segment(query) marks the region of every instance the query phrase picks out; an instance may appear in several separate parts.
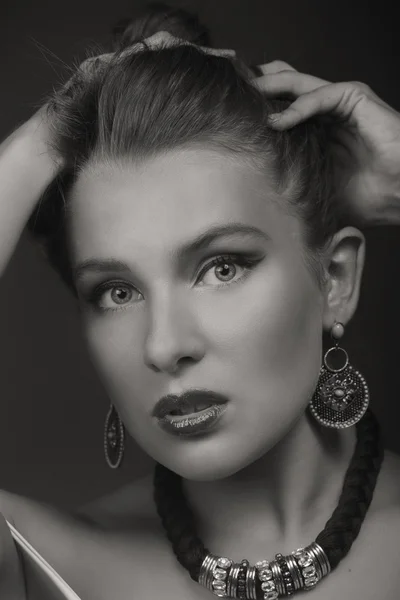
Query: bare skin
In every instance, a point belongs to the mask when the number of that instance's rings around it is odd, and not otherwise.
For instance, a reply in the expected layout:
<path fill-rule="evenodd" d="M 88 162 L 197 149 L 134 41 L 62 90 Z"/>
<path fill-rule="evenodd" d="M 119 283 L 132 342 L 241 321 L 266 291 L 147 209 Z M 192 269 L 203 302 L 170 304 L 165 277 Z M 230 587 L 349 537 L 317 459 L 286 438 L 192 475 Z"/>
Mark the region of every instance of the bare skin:
<path fill-rule="evenodd" d="M 79 515 L 67 515 L 23 497 L 2 492 L 0 498 L 2 512 L 62 576 L 83 600 L 125 600 L 133 595 L 146 599 L 161 596 L 167 600 L 183 597 L 189 600 L 208 600 L 210 592 L 195 584 L 177 562 L 159 522 L 152 499 L 151 474 L 87 507 Z M 350 552 L 337 569 L 320 583 L 314 593 L 320 600 L 335 600 L 338 596 L 355 600 L 371 600 L 377 597 L 387 600 L 395 600 L 400 579 L 396 557 L 400 524 L 400 457 L 387 451 L 372 503 L 359 535 Z M 257 557 L 271 556 L 275 551 L 286 551 L 282 540 L 277 539 L 272 542 L 260 539 Z M 216 550 L 221 543 L 218 535 L 207 537 L 211 550 Z M 232 545 L 240 555 L 246 556 L 243 543 L 232 539 Z M 300 540 L 300 545 L 315 537 L 316 531 L 310 531 L 307 537 Z M 29 595 L 29 600 L 48 600 L 41 595 Z M 35 579 L 28 571 L 28 579 L 33 591 Z M 255 525 L 249 514 L 245 524 Z M 24 595 L 16 595 L 14 600 L 23 600 Z M 223 541 L 227 543 L 226 534 Z"/>
<path fill-rule="evenodd" d="M 354 444 L 354 431 L 341 432 L 330 449 L 322 444 L 306 420 L 301 418 L 271 451 L 232 476 L 215 481 L 187 480 L 186 491 L 199 516 L 201 538 L 213 552 L 236 557 L 238 552 L 253 562 L 264 556 L 269 557 L 279 551 L 285 553 L 315 538 L 336 505 L 337 493 Z M 0 510 L 56 569 L 84 600 L 126 599 L 134 593 L 143 598 L 161 596 L 168 599 L 183 597 L 193 600 L 210 597 L 210 593 L 193 583 L 176 562 L 155 513 L 151 495 L 151 478 L 145 478 L 85 511 L 95 521 L 89 524 L 77 516 L 66 515 L 3 491 L 0 498 Z M 295 116 L 300 120 L 322 111 L 335 116 L 340 106 L 340 128 L 350 125 L 353 143 L 345 148 L 364 169 L 345 174 L 350 211 L 365 225 L 399 222 L 398 160 L 392 160 L 396 153 L 400 154 L 400 116 L 367 90 L 347 84 L 331 88 L 285 68 L 278 86 L 275 79 L 276 63 L 261 84 L 272 93 L 282 90 L 286 84 L 295 95 L 305 95 L 305 100 L 295 106 Z M 397 565 L 386 557 L 396 556 L 400 524 L 399 457 L 387 453 L 370 510 L 351 552 L 333 573 L 314 592 L 322 600 L 340 597 L 356 599 L 396 598 L 400 581 Z M 4 266 L 10 257 L 26 218 L 41 192 L 54 175 L 58 162 L 47 157 L 43 147 L 43 119 L 37 117 L 2 145 L 1 182 L 9 178 L 3 187 L 0 220 L 7 235 L 0 235 L 0 253 Z M 17 583 L 19 576 L 18 563 L 3 544 L 0 554 L 15 566 L 11 569 L 0 562 L 4 575 L 0 585 L 14 587 L 16 600 L 23 597 Z M 282 471 L 272 475 L 268 499 L 260 476 L 265 468 L 272 468 L 274 451 Z M 310 477 L 297 477 L 301 462 L 294 461 L 300 448 L 311 454 Z M 154 335 L 150 355 L 153 367 L 160 368 L 162 358 L 165 371 L 169 368 L 166 352 L 159 352 Z M 340 305 L 344 315 L 350 318 L 358 300 L 356 291 L 352 300 L 339 293 Z M 30 197 L 18 173 L 23 166 L 30 167 Z M 295 124 L 294 115 L 290 113 L 271 125 L 283 128 Z M 328 328 L 335 313 L 328 301 L 323 324 Z M 285 486 L 280 485 L 280 473 L 284 473 Z M 299 484 L 301 501 L 294 494 Z M 168 459 L 175 465 L 172 448 Z M 380 190 L 378 194 L 367 194 L 371 189 Z M 321 477 L 329 469 L 330 478 Z M 357 280 L 353 273 L 347 282 Z M 317 490 L 314 481 L 322 481 Z M 310 497 L 313 510 L 309 510 Z"/>

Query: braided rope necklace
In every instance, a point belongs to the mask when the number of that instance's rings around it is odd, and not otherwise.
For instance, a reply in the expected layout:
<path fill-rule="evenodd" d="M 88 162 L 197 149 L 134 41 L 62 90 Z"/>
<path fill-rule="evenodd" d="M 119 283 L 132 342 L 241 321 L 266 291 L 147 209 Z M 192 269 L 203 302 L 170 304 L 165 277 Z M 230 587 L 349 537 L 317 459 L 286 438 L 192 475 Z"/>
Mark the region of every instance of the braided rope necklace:
<path fill-rule="evenodd" d="M 356 426 L 357 440 L 351 462 L 346 472 L 338 505 L 322 531 L 310 545 L 299 549 L 286 556 L 278 553 L 273 561 L 259 560 L 254 567 L 244 558 L 239 564 L 228 558 L 215 556 L 206 549 L 196 531 L 195 516 L 187 502 L 182 489 L 182 478 L 157 462 L 154 472 L 154 499 L 161 521 L 178 561 L 189 573 L 192 579 L 210 590 L 218 597 L 238 598 L 244 600 L 274 600 L 280 597 L 293 595 L 296 591 L 312 589 L 325 576 L 346 556 L 358 534 L 370 505 L 384 456 L 384 450 L 381 440 L 379 424 L 369 408 Z"/>

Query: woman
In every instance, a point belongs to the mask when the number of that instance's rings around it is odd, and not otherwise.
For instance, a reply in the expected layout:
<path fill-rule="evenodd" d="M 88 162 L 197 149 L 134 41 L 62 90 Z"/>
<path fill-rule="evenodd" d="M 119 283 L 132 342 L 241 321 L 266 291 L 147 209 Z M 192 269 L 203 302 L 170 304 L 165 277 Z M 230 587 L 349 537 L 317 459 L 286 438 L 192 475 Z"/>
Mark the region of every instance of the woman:
<path fill-rule="evenodd" d="M 254 82 L 248 68 L 231 54 L 208 50 L 206 33 L 186 13 L 156 9 L 149 19 L 128 25 L 115 52 L 85 63 L 48 105 L 3 142 L 0 161 L 1 211 L 0 255 L 4 269 L 27 219 L 33 234 L 76 297 L 90 354 L 112 402 L 106 424 L 105 451 L 110 466 L 118 467 L 123 455 L 124 427 L 157 463 L 155 473 L 79 514 L 69 515 L 3 491 L 1 497 L 0 597 L 107 599 L 232 597 L 272 599 L 315 587 L 315 598 L 397 599 L 400 580 L 395 557 L 400 529 L 399 457 L 382 451 L 377 424 L 369 410 L 367 381 L 348 363 L 341 339 L 357 307 L 366 247 L 362 227 L 400 221 L 400 116 L 361 83 L 332 84 L 297 72 L 279 61 L 262 66 L 263 75 Z M 180 40 L 161 33 L 139 47 L 133 42 L 165 29 Z"/>

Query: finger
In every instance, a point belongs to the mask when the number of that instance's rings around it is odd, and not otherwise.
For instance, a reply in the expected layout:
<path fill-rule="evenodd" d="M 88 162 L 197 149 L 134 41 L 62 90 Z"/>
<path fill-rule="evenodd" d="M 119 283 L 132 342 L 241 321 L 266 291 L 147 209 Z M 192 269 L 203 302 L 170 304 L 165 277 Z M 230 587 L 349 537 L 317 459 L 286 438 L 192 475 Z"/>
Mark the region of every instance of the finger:
<path fill-rule="evenodd" d="M 297 70 L 292 67 L 292 66 L 285 62 L 280 60 L 275 60 L 268 63 L 262 64 L 257 66 L 260 71 L 261 71 L 263 75 L 271 74 L 286 70 L 293 71 Z"/>
<path fill-rule="evenodd" d="M 286 110 L 269 116 L 270 124 L 277 129 L 288 129 L 316 115 L 326 114 L 330 114 L 338 118 L 349 119 L 349 123 L 352 122 L 354 109 L 364 93 L 364 98 L 368 97 L 360 87 L 359 91 L 351 84 L 339 83 L 337 84 L 328 84 L 298 97 Z"/>
<path fill-rule="evenodd" d="M 294 70 L 285 70 L 280 72 L 264 75 L 254 80 L 255 85 L 264 92 L 268 93 L 270 95 L 290 94 L 296 96 L 306 93 L 331 83 L 327 81 L 307 74 L 300 73 Z"/>

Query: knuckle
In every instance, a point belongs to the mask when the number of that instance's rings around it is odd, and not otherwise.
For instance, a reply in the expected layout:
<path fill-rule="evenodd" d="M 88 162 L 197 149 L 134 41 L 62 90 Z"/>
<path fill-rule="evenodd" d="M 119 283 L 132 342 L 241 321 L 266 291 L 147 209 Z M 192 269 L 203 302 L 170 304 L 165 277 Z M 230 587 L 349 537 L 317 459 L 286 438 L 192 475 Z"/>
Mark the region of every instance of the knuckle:
<path fill-rule="evenodd" d="M 362 82 L 354 81 L 336 84 L 338 92 L 340 92 L 340 99 L 337 107 L 340 108 L 346 112 L 350 110 L 352 112 L 357 105 L 361 105 L 370 100 L 373 93 L 370 87 Z"/>
<path fill-rule="evenodd" d="M 371 88 L 366 84 L 362 82 L 356 81 L 352 81 L 347 84 L 351 87 L 351 88 L 354 94 L 359 95 L 364 95 L 368 94 L 372 92 Z"/>
<path fill-rule="evenodd" d="M 287 109 L 287 115 L 288 117 L 297 119 L 302 117 L 303 115 L 303 111 L 299 103 L 295 104 L 295 102 L 292 106 Z"/>
<path fill-rule="evenodd" d="M 171 41 L 178 39 L 167 31 L 161 31 L 157 33 L 156 33 L 154 37 L 154 41 Z"/>
<path fill-rule="evenodd" d="M 288 71 L 293 73 L 296 70 L 292 66 L 285 62 L 280 60 L 274 60 L 274 61 L 258 65 L 258 67 L 263 74 L 266 75 L 275 74 L 279 74 L 283 72 Z"/>
<path fill-rule="evenodd" d="M 280 71 L 287 70 L 293 70 L 293 67 L 286 62 L 281 60 L 275 60 L 270 63 L 270 66 L 276 69 L 277 70 L 282 70 Z"/>

